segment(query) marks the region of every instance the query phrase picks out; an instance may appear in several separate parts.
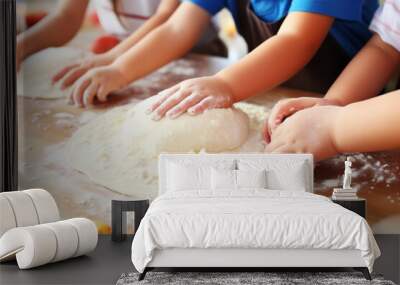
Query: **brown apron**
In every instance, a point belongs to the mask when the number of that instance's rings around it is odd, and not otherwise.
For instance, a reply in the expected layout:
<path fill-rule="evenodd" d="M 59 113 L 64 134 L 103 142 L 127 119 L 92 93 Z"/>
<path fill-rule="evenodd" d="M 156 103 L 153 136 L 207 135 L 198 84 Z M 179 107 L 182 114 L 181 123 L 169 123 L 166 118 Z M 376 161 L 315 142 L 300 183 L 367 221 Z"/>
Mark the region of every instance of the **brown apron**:
<path fill-rule="evenodd" d="M 225 45 L 222 41 L 218 36 L 218 32 L 216 28 L 210 23 L 209 27 L 206 29 L 198 43 L 192 48 L 191 52 L 208 55 L 214 56 L 227 57 L 227 49 Z"/>
<path fill-rule="evenodd" d="M 351 59 L 331 35 L 328 34 L 322 45 L 309 63 L 295 75 L 283 84 L 283 86 L 321 93 L 325 93 L 333 83 Z M 250 7 L 250 0 L 237 0 L 238 11 L 236 24 L 238 31 L 244 38 L 248 45 L 249 51 L 254 49 L 263 42 L 277 33 L 283 20 L 273 23 L 266 23 L 255 14 Z"/>

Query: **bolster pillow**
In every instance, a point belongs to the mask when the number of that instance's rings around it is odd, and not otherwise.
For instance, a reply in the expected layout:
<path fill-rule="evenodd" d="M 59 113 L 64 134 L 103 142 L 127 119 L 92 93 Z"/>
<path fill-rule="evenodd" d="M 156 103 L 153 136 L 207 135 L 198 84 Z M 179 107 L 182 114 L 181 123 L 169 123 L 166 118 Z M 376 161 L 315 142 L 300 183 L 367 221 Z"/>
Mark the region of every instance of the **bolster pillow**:
<path fill-rule="evenodd" d="M 0 261 L 4 261 L 16 258 L 18 265 L 20 269 L 26 269 L 42 265 L 48 263 L 55 262 L 69 258 L 83 255 L 91 251 L 97 246 L 98 236 L 96 225 L 91 220 L 84 218 L 74 218 L 72 219 L 45 224 L 9 229 L 0 239 Z"/>

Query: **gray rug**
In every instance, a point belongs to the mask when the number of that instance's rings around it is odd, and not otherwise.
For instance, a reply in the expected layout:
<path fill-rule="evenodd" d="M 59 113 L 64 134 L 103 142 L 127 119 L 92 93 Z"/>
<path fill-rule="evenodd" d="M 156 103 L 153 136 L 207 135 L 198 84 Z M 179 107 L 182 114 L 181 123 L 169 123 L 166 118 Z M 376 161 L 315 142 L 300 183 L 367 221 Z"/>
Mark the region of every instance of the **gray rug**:
<path fill-rule="evenodd" d="M 164 285 L 162 284 L 175 285 L 200 284 L 225 285 L 238 285 L 255 284 L 278 285 L 318 284 L 331 285 L 356 285 L 360 284 L 389 285 L 396 285 L 391 281 L 384 280 L 382 276 L 372 274 L 373 280 L 371 281 L 366 280 L 360 272 L 321 272 L 317 273 L 307 272 L 243 272 L 217 272 L 213 273 L 203 272 L 148 272 L 144 280 L 138 281 L 138 273 L 134 273 L 122 274 L 116 285 L 131 285 L 138 284 L 142 285 L 151 284 Z"/>

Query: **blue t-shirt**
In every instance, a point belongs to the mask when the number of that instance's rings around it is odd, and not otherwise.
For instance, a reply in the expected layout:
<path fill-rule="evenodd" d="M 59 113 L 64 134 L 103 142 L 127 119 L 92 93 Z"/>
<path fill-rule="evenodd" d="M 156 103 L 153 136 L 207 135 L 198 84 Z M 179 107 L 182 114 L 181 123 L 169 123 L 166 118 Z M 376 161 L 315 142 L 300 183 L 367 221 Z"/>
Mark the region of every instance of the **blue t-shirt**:
<path fill-rule="evenodd" d="M 270 23 L 276 22 L 282 19 L 290 12 L 305 12 L 316 13 L 325 15 L 335 17 L 330 33 L 346 52 L 349 56 L 354 56 L 372 35 L 368 28 L 375 11 L 379 7 L 378 0 L 250 0 L 251 8 L 258 17 L 264 21 Z M 214 15 L 222 9 L 227 8 L 236 20 L 237 10 L 237 6 L 236 2 L 242 0 L 189 0 L 192 2 Z"/>

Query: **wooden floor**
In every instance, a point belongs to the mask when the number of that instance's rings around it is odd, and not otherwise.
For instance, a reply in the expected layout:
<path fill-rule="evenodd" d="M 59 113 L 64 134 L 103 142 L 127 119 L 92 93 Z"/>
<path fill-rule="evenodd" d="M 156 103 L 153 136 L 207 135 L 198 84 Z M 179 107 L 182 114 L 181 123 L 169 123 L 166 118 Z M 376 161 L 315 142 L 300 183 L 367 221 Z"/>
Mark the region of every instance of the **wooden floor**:
<path fill-rule="evenodd" d="M 73 259 L 28 270 L 19 270 L 15 262 L 9 262 L 0 265 L 0 285 L 35 284 L 41 285 L 46 284 L 115 284 L 121 274 L 125 272 L 132 272 L 134 269 L 130 259 L 131 238 L 121 243 L 115 243 L 110 241 L 110 236 L 100 236 L 98 245 L 96 250 L 87 256 L 80 257 Z M 382 256 L 376 261 L 374 273 L 383 274 L 385 278 L 393 281 L 398 284 L 400 280 L 400 235 L 377 235 L 376 239 L 382 252 Z"/>

